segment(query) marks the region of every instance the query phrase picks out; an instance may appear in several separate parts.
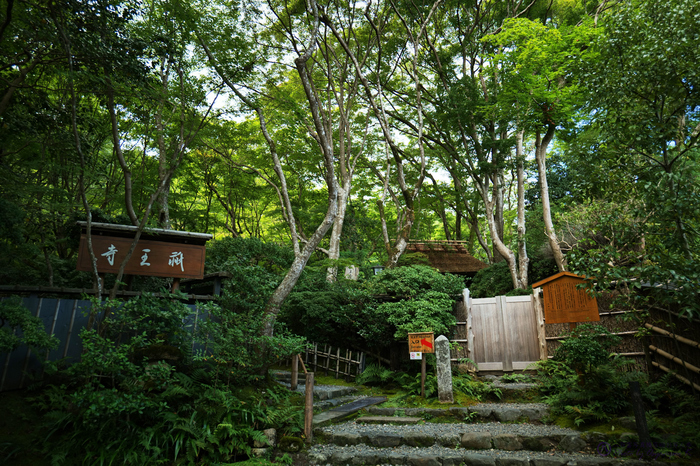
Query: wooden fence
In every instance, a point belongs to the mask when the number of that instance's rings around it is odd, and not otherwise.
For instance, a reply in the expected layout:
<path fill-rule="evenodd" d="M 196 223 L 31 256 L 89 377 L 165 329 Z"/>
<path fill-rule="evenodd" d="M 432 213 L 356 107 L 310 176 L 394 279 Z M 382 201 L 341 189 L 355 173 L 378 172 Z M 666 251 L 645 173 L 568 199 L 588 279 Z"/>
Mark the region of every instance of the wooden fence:
<path fill-rule="evenodd" d="M 644 372 L 648 370 L 645 357 L 644 343 L 637 336 L 641 322 L 636 316 L 636 311 L 627 309 L 611 309 L 611 305 L 617 297 L 617 292 L 612 291 L 604 293 L 597 298 L 600 321 L 595 323 L 604 327 L 612 334 L 621 337 L 621 343 L 612 349 L 612 353 L 632 360 L 633 364 L 623 367 L 627 371 L 640 371 Z M 570 332 L 569 324 L 546 324 L 547 355 L 552 358 L 561 341 L 565 339 Z"/>
<path fill-rule="evenodd" d="M 43 322 L 46 332 L 56 337 L 59 341 L 59 345 L 57 349 L 36 354 L 24 345 L 8 353 L 0 353 L 0 391 L 24 388 L 44 377 L 44 362 L 63 360 L 66 365 L 79 361 L 82 351 L 82 343 L 79 335 L 81 330 L 87 326 L 88 320 L 88 315 L 92 305 L 91 301 L 69 297 L 45 297 L 35 294 L 22 298 L 22 304 Z M 208 315 L 200 313 L 197 305 L 188 305 L 192 310 L 192 314 L 185 319 L 183 325 L 191 327 L 194 333 L 199 321 L 206 319 Z M 52 290 L 52 295 L 57 296 L 56 290 Z M 75 295 L 72 291 L 65 296 Z M 195 344 L 193 339 L 193 350 Z"/>
<path fill-rule="evenodd" d="M 653 367 L 665 373 L 672 373 L 674 377 L 690 387 L 695 393 L 700 393 L 700 344 L 697 340 L 700 333 L 700 320 L 686 316 L 682 316 L 675 312 L 667 309 L 655 308 L 650 311 L 649 321 L 645 323 L 645 328 L 649 330 L 649 335 L 645 337 L 646 350 L 649 363 Z"/>
<path fill-rule="evenodd" d="M 331 345 L 322 345 L 322 350 L 317 342 L 308 347 L 304 355 L 304 362 L 307 368 L 313 368 L 314 372 L 324 371 L 326 376 L 330 373 L 335 373 L 336 380 L 342 376 L 348 381 L 354 379 L 364 371 L 365 365 L 365 355 L 363 352 L 344 349 L 344 350 L 336 346 L 335 351 Z"/>

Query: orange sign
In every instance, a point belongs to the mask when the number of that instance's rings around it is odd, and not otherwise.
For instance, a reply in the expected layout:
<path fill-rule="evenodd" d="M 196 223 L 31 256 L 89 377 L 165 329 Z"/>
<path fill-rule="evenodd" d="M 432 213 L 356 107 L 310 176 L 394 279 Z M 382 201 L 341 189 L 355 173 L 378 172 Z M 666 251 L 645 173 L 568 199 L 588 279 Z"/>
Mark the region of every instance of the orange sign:
<path fill-rule="evenodd" d="M 139 240 L 123 272 L 128 275 L 146 275 L 164 277 L 201 279 L 203 277 L 205 257 L 205 246 L 201 245 L 145 240 Z M 118 273 L 120 266 L 131 246 L 133 240 L 129 238 L 94 235 L 92 239 L 92 244 L 97 263 L 97 271 L 101 273 Z M 87 245 L 86 235 L 82 235 L 79 252 L 77 270 L 86 271 L 91 271 L 92 267 Z"/>
<path fill-rule="evenodd" d="M 409 352 L 434 353 L 434 333 L 430 332 L 424 332 L 422 333 L 408 333 L 409 348 Z"/>
<path fill-rule="evenodd" d="M 586 279 L 569 272 L 561 272 L 557 274 L 540 281 L 532 285 L 533 288 L 541 287 L 543 291 L 543 302 L 545 323 L 549 324 L 558 323 L 569 323 L 595 321 L 599 321 L 600 319 L 597 301 L 595 297 L 591 297 L 585 289 L 579 287 Z"/>

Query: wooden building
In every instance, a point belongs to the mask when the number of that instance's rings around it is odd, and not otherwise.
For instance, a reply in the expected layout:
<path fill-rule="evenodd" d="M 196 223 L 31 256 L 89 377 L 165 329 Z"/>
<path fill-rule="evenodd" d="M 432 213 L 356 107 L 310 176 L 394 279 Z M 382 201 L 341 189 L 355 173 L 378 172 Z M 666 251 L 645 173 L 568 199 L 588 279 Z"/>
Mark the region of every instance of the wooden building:
<path fill-rule="evenodd" d="M 481 269 L 488 267 L 488 265 L 472 256 L 467 249 L 465 241 L 451 241 L 445 240 L 443 241 L 409 242 L 406 252 L 423 254 L 428 258 L 429 265 L 444 273 L 449 273 L 473 277 Z"/>

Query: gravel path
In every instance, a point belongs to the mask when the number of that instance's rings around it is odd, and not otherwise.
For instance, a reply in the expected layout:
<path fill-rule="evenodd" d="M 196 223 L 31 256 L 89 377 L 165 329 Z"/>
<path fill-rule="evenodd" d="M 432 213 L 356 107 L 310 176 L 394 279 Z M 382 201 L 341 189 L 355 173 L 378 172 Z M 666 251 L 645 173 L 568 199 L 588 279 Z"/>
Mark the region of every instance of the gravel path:
<path fill-rule="evenodd" d="M 437 446 L 417 448 L 403 445 L 395 448 L 374 448 L 364 445 L 341 447 L 333 445 L 315 445 L 307 452 L 312 464 L 328 465 L 331 458 L 335 459 L 340 455 L 352 457 L 375 455 L 380 458 L 414 457 L 439 458 L 453 458 L 458 455 L 464 455 L 487 456 L 491 458 L 515 458 L 528 460 L 535 459 L 545 459 L 560 460 L 564 465 L 572 460 L 583 459 L 603 459 L 593 454 L 551 452 L 537 452 L 525 450 L 516 451 L 492 450 L 473 450 L 457 449 Z M 383 464 L 398 464 L 393 462 Z"/>
<path fill-rule="evenodd" d="M 324 433 L 355 433 L 368 435 L 380 433 L 410 434 L 417 433 L 439 436 L 440 435 L 473 432 L 489 432 L 493 435 L 509 433 L 517 435 L 528 436 L 569 435 L 579 435 L 578 431 L 553 425 L 516 424 L 493 422 L 469 424 L 463 423 L 456 424 L 452 423 L 446 424 L 428 422 L 415 425 L 402 425 L 376 424 L 368 425 L 350 421 L 321 428 Z"/>

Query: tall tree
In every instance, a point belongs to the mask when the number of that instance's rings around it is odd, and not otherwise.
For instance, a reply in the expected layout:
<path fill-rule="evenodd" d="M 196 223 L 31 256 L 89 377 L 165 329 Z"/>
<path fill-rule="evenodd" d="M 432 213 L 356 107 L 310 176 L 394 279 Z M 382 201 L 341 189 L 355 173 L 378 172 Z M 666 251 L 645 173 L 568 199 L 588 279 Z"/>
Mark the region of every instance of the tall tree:
<path fill-rule="evenodd" d="M 489 113 L 485 109 L 499 98 L 501 83 L 497 77 L 490 79 L 486 72 L 492 46 L 481 39 L 498 31 L 505 18 L 527 14 L 532 6 L 532 2 L 510 2 L 504 5 L 478 1 L 469 3 L 448 1 L 427 32 L 429 52 L 422 62 L 421 72 L 427 76 L 423 81 L 432 84 L 423 95 L 427 103 L 425 139 L 441 158 L 442 165 L 449 171 L 457 190 L 475 189 L 481 199 L 493 250 L 486 252 L 491 260 L 505 259 L 508 264 L 514 288 L 527 287 L 527 258 L 524 240 L 524 230 L 520 229 L 520 252 L 517 257 L 505 239 L 504 208 L 507 189 L 506 170 L 523 159 L 516 154 L 516 129 L 509 118 Z M 417 129 L 409 115 L 403 115 L 398 111 L 391 114 L 403 122 L 416 134 Z M 465 192 L 460 198 L 464 212 L 477 212 L 468 202 L 472 197 Z M 399 87 L 392 91 L 406 102 L 412 101 Z M 470 214 L 473 226 L 477 215 Z"/>
<path fill-rule="evenodd" d="M 320 26 L 319 12 L 315 0 L 311 0 L 306 8 L 292 11 L 284 5 L 268 4 L 272 16 L 266 25 L 286 40 L 285 46 L 295 57 L 293 63 L 304 91 L 319 156 L 324 169 L 323 177 L 327 190 L 327 200 L 325 216 L 305 242 L 299 233 L 292 205 L 286 176 L 277 143 L 268 129 L 265 101 L 242 90 L 238 81 L 242 76 L 236 69 L 241 65 L 231 59 L 231 38 L 218 35 L 219 31 L 212 28 L 210 24 L 200 24 L 197 36 L 212 68 L 244 105 L 255 112 L 265 139 L 277 178 L 276 188 L 280 199 L 282 210 L 290 232 L 295 258 L 289 270 L 268 301 L 265 311 L 264 334 L 270 336 L 274 334 L 274 325 L 282 304 L 295 285 L 311 255 L 332 226 L 338 210 L 338 185 L 334 170 L 334 147 L 329 129 L 324 123 L 322 113 L 322 103 L 317 92 L 310 65 L 311 56 L 317 52 L 317 48 Z M 234 41 L 243 35 L 256 32 L 249 29 L 244 33 L 234 17 L 229 18 L 237 29 Z"/>
<path fill-rule="evenodd" d="M 545 232 L 557 266 L 560 271 L 566 270 L 566 260 L 561 250 L 552 219 L 546 165 L 547 151 L 557 129 L 572 123 L 577 107 L 581 105 L 582 97 L 578 77 L 575 73 L 576 65 L 589 48 L 593 30 L 585 25 L 557 28 L 544 25 L 540 22 L 522 18 L 507 20 L 498 34 L 491 36 L 488 40 L 498 46 L 499 52 L 493 56 L 492 73 L 499 76 L 503 83 L 503 89 L 494 107 L 498 113 L 510 115 L 520 129 L 533 137 L 538 174 Z"/>
<path fill-rule="evenodd" d="M 597 257 L 597 264 L 587 264 L 600 270 L 599 275 L 613 278 L 616 273 L 638 277 L 638 282 L 666 283 L 675 288 L 674 295 L 666 293 L 663 299 L 672 299 L 689 312 L 698 313 L 696 300 L 698 277 L 698 228 L 700 224 L 698 183 L 700 123 L 697 112 L 700 107 L 700 72 L 697 66 L 700 54 L 696 39 L 700 36 L 700 3 L 690 0 L 670 0 L 661 4 L 646 0 L 622 1 L 600 19 L 601 35 L 593 45 L 596 53 L 584 65 L 584 80 L 590 93 L 588 110 L 591 122 L 591 133 L 600 135 L 615 163 L 631 171 L 631 186 L 627 198 L 637 192 L 636 221 L 642 221 L 637 243 L 644 246 L 644 254 L 637 254 L 636 264 L 632 268 L 611 270 L 604 253 Z"/>

